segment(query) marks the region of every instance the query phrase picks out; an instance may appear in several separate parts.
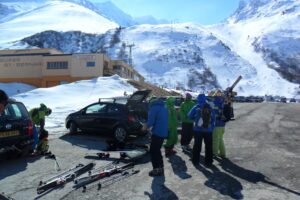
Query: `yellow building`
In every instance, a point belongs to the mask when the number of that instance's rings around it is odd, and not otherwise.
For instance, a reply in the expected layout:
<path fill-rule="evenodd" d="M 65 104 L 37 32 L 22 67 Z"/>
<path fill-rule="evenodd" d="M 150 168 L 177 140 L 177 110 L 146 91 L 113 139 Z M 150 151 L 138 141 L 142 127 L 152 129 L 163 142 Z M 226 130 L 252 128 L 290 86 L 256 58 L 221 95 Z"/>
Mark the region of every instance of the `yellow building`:
<path fill-rule="evenodd" d="M 50 87 L 75 81 L 79 80 L 88 79 L 101 76 L 108 76 L 117 74 L 124 78 L 133 79 L 137 81 L 144 81 L 144 77 L 131 67 L 122 61 L 116 61 L 112 60 L 103 54 L 96 53 L 86 54 L 65 54 L 55 49 L 25 49 L 23 50 L 0 50 L 0 82 L 19 82 L 29 84 L 38 87 Z"/>

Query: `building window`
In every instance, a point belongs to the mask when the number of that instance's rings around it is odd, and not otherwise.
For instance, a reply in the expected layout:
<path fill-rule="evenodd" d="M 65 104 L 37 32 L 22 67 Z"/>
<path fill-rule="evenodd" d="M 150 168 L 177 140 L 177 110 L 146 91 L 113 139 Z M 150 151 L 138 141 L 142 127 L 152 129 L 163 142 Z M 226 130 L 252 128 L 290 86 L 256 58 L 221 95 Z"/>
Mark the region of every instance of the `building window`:
<path fill-rule="evenodd" d="M 64 61 L 62 62 L 47 62 L 47 69 L 68 69 L 68 62 Z"/>
<path fill-rule="evenodd" d="M 70 82 L 66 81 L 63 80 L 59 82 L 60 85 L 67 84 Z"/>
<path fill-rule="evenodd" d="M 96 65 L 94 61 L 91 61 L 86 63 L 86 67 L 95 67 Z"/>
<path fill-rule="evenodd" d="M 113 68 L 113 70 L 122 70 L 122 67 L 119 65 L 114 65 Z"/>

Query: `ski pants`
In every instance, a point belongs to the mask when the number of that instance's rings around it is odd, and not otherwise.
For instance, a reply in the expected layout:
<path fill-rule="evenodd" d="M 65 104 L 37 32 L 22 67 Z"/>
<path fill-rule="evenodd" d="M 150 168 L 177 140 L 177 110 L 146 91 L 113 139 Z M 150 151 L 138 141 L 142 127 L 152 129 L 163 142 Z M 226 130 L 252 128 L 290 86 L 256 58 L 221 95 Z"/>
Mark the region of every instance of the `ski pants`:
<path fill-rule="evenodd" d="M 200 155 L 202 146 L 202 141 L 204 138 L 205 148 L 205 164 L 209 165 L 213 163 L 212 140 L 212 132 L 195 132 L 194 137 L 193 155 L 192 158 L 193 163 L 199 163 L 200 159 Z"/>
<path fill-rule="evenodd" d="M 151 138 L 150 150 L 151 160 L 153 168 L 153 169 L 158 168 L 162 168 L 164 167 L 163 163 L 163 159 L 161 151 L 161 148 L 163 144 L 164 138 L 158 137 L 160 136 L 152 135 Z"/>
<path fill-rule="evenodd" d="M 215 127 L 213 133 L 213 154 L 216 156 L 220 156 L 225 157 L 226 155 L 225 146 L 223 137 L 225 129 L 224 127 Z"/>
<path fill-rule="evenodd" d="M 193 137 L 193 123 L 187 123 L 183 122 L 182 125 L 181 140 L 181 144 L 182 146 L 189 145 Z"/>
<path fill-rule="evenodd" d="M 45 139 L 40 140 L 37 146 L 37 149 L 36 150 L 41 153 L 44 153 L 48 151 L 49 147 L 48 143 L 48 139 L 45 138 Z"/>
<path fill-rule="evenodd" d="M 32 146 L 32 150 L 34 150 L 36 147 L 38 143 L 39 139 L 37 127 L 34 125 L 33 126 L 33 136 L 34 142 Z"/>
<path fill-rule="evenodd" d="M 168 137 L 165 144 L 164 145 L 165 148 L 173 148 L 174 146 L 178 141 L 178 137 L 177 128 L 174 129 L 174 128 L 170 130 L 169 129 L 168 136 Z"/>

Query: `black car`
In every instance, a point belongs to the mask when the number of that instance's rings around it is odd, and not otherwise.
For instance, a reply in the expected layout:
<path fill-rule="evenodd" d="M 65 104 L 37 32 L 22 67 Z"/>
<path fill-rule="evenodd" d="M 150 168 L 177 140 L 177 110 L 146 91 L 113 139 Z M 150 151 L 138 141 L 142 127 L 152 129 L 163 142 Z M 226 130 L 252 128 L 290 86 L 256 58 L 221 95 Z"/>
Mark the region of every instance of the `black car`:
<path fill-rule="evenodd" d="M 282 97 L 280 100 L 280 102 L 285 103 L 287 103 L 287 98 L 286 97 Z"/>
<path fill-rule="evenodd" d="M 145 100 L 152 90 L 142 90 L 134 93 L 129 97 L 114 98 L 104 99 L 99 99 L 99 101 L 90 105 L 78 111 L 67 116 L 65 123 L 71 134 L 78 132 L 79 129 L 85 132 L 96 132 L 111 133 L 117 141 L 121 142 L 125 140 L 129 134 L 137 135 L 141 135 L 146 134 L 141 130 L 142 126 L 142 123 L 146 122 L 147 117 L 148 105 Z"/>
<path fill-rule="evenodd" d="M 33 125 L 28 112 L 26 108 L 23 103 L 10 99 L 7 105 L 4 110 L 0 115 L 0 157 L 2 158 L 15 151 L 18 154 L 22 154 L 27 153 L 32 150 L 32 146 L 34 142 L 33 137 Z"/>

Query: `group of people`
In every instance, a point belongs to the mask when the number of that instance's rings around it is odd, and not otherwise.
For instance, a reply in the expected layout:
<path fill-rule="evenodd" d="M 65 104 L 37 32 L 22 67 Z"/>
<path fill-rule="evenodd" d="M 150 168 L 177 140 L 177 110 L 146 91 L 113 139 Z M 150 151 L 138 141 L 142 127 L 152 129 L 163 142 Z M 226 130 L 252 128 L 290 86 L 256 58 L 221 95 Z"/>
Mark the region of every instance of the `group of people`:
<path fill-rule="evenodd" d="M 192 162 L 194 165 L 198 165 L 200 161 L 200 157 L 202 142 L 204 139 L 205 149 L 205 166 L 210 167 L 213 162 L 213 156 L 225 157 L 226 155 L 223 137 L 225 128 L 224 129 L 226 121 L 230 120 L 230 112 L 228 115 L 228 104 L 222 95 L 221 91 L 216 91 L 208 100 L 205 94 L 199 94 L 197 98 L 197 102 L 193 102 L 191 94 L 187 93 L 184 101 L 180 107 L 180 118 L 182 125 L 181 139 L 180 143 L 183 151 L 190 151 L 192 154 Z M 151 101 L 150 103 L 148 115 L 148 120 L 142 129 L 147 130 L 151 133 L 151 141 L 150 148 L 151 160 L 153 168 L 149 173 L 150 176 L 160 176 L 164 175 L 164 168 L 163 159 L 161 151 L 163 145 L 165 149 L 165 156 L 170 156 L 176 153 L 174 147 L 178 141 L 178 135 L 177 131 L 178 121 L 178 113 L 175 108 L 174 103 L 175 101 L 173 97 L 168 97 L 165 103 L 162 98 L 157 98 Z M 191 149 L 190 144 L 194 137 L 194 144 Z"/>
<path fill-rule="evenodd" d="M 45 128 L 45 117 L 50 115 L 52 111 L 52 110 L 45 105 L 45 104 L 41 103 L 39 107 L 34 108 L 29 111 L 29 114 L 33 124 L 33 136 L 34 142 L 32 146 L 32 151 L 33 155 L 37 155 L 42 154 L 48 151 L 48 132 Z M 2 90 L 0 90 L 0 117 L 3 112 L 4 112 L 5 108 L 9 101 L 9 98 L 7 94 Z"/>
<path fill-rule="evenodd" d="M 184 101 L 181 105 L 179 114 L 175 108 L 175 101 L 174 97 L 167 98 L 166 102 L 160 98 L 153 99 L 150 103 L 148 114 L 148 120 L 143 129 L 151 132 L 151 140 L 150 151 L 153 170 L 149 172 L 149 176 L 159 176 L 164 175 L 164 165 L 161 150 L 162 145 L 165 149 L 165 156 L 170 156 L 177 153 L 174 148 L 178 141 L 178 135 L 177 131 L 178 123 L 178 113 L 182 124 L 181 141 L 182 151 L 188 151 L 192 152 L 192 163 L 195 165 L 199 164 L 203 139 L 205 146 L 205 160 L 204 164 L 209 167 L 213 162 L 213 156 L 225 157 L 226 155 L 223 137 L 225 124 L 230 118 L 230 109 L 227 102 L 225 102 L 221 92 L 218 91 L 208 99 L 204 94 L 199 94 L 195 103 L 192 99 L 192 95 L 187 93 Z M 34 154 L 42 154 L 48 150 L 48 133 L 45 129 L 45 116 L 51 115 L 51 109 L 40 103 L 40 107 L 34 108 L 29 111 L 31 119 L 34 125 L 33 127 L 34 143 L 32 148 Z M 0 114 L 4 111 L 5 107 L 8 103 L 8 96 L 4 91 L 0 90 Z M 191 149 L 190 144 L 194 137 L 194 144 Z"/>

